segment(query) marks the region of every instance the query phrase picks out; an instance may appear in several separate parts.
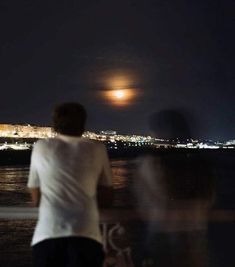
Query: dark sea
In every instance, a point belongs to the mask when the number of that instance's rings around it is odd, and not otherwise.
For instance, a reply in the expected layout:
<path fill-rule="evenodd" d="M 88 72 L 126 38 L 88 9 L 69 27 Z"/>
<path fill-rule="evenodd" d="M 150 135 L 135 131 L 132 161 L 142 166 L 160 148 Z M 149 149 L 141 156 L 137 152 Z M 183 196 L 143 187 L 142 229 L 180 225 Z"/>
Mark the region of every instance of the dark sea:
<path fill-rule="evenodd" d="M 215 157 L 214 166 L 216 166 L 216 199 L 213 208 L 215 210 L 229 212 L 230 215 L 228 220 L 224 219 L 219 220 L 217 217 L 209 222 L 207 243 L 209 263 L 204 266 L 217 267 L 235 267 L 235 261 L 234 245 L 235 239 L 235 218 L 230 217 L 232 211 L 234 215 L 235 205 L 235 169 L 234 152 L 231 158 L 231 154 Z M 32 266 L 31 250 L 30 243 L 35 225 L 35 220 L 31 219 L 13 220 L 2 219 L 0 222 L 0 267 L 27 267 Z M 131 229 L 126 223 L 123 225 L 116 221 L 100 224 L 105 240 L 105 244 L 108 256 L 106 266 L 127 267 L 133 266 L 133 259 L 135 251 L 135 245 L 131 242 L 129 237 Z M 26 186 L 29 169 L 28 165 L 16 165 L 12 166 L 0 166 L 0 206 L 30 207 L 30 200 Z M 130 210 L 133 205 L 130 188 L 134 178 L 132 174 L 135 167 L 133 159 L 116 159 L 111 161 L 113 175 L 114 197 L 114 209 L 122 211 Z M 137 235 L 141 235 L 141 228 L 137 231 Z M 149 265 L 144 266 L 153 266 L 150 259 Z"/>

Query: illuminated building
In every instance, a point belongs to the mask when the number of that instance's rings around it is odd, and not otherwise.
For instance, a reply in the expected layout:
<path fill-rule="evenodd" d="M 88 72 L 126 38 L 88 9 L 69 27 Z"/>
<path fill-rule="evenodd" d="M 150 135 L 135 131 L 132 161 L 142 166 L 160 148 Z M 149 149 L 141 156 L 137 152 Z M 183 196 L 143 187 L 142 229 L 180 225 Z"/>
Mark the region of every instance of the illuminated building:
<path fill-rule="evenodd" d="M 107 130 L 105 131 L 101 131 L 100 134 L 103 135 L 115 135 L 118 133 L 115 131 L 111 130 Z"/>
<path fill-rule="evenodd" d="M 18 125 L 4 124 L 0 124 L 0 137 L 17 138 L 46 138 L 53 137 L 55 134 L 52 129 L 51 127 L 42 127 L 27 125 Z"/>

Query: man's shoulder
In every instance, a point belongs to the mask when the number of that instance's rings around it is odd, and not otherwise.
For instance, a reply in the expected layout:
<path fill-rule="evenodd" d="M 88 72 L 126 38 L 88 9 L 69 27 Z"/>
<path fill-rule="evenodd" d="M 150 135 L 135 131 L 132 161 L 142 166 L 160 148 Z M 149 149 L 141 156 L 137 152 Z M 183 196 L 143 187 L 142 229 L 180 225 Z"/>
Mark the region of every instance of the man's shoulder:
<path fill-rule="evenodd" d="M 47 145 L 49 144 L 47 143 L 54 142 L 52 141 L 56 139 L 52 138 L 45 138 L 43 139 L 38 139 L 35 144 L 36 146 Z"/>
<path fill-rule="evenodd" d="M 82 138 L 82 142 L 86 145 L 91 147 L 91 148 L 99 150 L 104 150 L 106 149 L 105 145 L 101 142 L 96 140 L 86 139 L 88 138 Z"/>
<path fill-rule="evenodd" d="M 34 150 L 39 150 L 45 148 L 49 148 L 47 147 L 55 141 L 51 138 L 47 138 L 45 139 L 40 139 L 36 141 L 33 147 L 34 147 Z"/>

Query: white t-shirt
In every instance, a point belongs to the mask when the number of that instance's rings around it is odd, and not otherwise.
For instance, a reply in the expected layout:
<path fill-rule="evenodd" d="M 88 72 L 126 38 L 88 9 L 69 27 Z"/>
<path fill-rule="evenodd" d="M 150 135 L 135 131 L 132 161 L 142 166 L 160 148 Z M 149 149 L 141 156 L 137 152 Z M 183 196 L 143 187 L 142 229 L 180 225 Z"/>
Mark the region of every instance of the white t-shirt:
<path fill-rule="evenodd" d="M 110 167 L 105 145 L 84 138 L 59 135 L 56 138 L 37 141 L 32 152 L 30 170 L 28 182 L 28 188 L 35 188 L 40 187 L 41 195 L 39 210 L 39 216 L 31 245 L 34 245 L 39 242 L 46 239 L 59 237 L 76 236 L 87 237 L 102 242 L 99 226 L 99 217 L 97 205 L 96 194 L 98 184 L 108 186 L 112 186 L 112 180 Z"/>

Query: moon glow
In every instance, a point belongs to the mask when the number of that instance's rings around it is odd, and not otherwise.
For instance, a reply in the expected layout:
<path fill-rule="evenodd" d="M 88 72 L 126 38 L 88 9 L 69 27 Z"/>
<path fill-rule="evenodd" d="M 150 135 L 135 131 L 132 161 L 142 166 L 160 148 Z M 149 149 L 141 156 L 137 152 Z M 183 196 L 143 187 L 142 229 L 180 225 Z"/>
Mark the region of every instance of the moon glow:
<path fill-rule="evenodd" d="M 116 77 L 111 79 L 110 79 L 107 84 L 110 89 L 104 91 L 104 96 L 108 101 L 111 105 L 118 106 L 127 106 L 131 104 L 134 99 L 136 95 L 136 90 L 132 88 L 130 88 L 131 84 L 131 80 L 126 77 Z"/>
<path fill-rule="evenodd" d="M 134 90 L 132 89 L 116 89 L 112 90 L 109 90 L 105 92 L 105 95 L 106 99 L 110 102 L 110 104 L 118 106 L 125 106 L 130 104 L 133 99 L 135 95 Z"/>
<path fill-rule="evenodd" d="M 115 96 L 118 100 L 119 99 L 125 98 L 126 95 L 124 90 L 114 90 L 113 92 L 114 98 Z"/>

